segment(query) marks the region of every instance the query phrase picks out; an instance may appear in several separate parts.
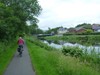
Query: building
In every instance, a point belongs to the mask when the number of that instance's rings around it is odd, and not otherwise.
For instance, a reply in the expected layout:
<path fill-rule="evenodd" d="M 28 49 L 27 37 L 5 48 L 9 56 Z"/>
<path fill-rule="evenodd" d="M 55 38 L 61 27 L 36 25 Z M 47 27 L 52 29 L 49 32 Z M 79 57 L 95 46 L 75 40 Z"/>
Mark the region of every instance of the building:
<path fill-rule="evenodd" d="M 92 27 L 93 31 L 96 32 L 100 32 L 100 24 L 93 24 Z"/>
<path fill-rule="evenodd" d="M 59 28 L 57 32 L 59 33 L 57 34 L 64 34 L 68 32 L 67 28 L 60 27 L 62 28 Z"/>
<path fill-rule="evenodd" d="M 86 29 L 82 27 L 77 27 L 76 29 L 75 27 L 76 33 L 81 33 L 86 31 Z"/>

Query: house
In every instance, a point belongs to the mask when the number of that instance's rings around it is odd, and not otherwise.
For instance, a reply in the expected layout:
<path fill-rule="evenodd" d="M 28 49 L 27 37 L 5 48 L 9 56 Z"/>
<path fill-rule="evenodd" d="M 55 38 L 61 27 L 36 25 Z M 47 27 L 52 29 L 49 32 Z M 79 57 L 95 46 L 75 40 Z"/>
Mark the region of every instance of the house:
<path fill-rule="evenodd" d="M 51 33 L 51 35 L 54 35 L 55 34 L 53 30 Z"/>
<path fill-rule="evenodd" d="M 76 29 L 75 27 L 76 33 L 81 33 L 86 31 L 86 29 L 82 27 L 77 27 Z"/>
<path fill-rule="evenodd" d="M 71 33 L 81 33 L 85 31 L 86 29 L 82 27 L 78 27 L 74 28 L 70 28 L 68 31 Z"/>
<path fill-rule="evenodd" d="M 92 28 L 94 31 L 95 32 L 100 32 L 100 24 L 94 24 L 93 23 Z"/>
<path fill-rule="evenodd" d="M 62 28 L 59 28 L 57 32 L 59 33 L 57 34 L 63 34 L 67 32 L 68 32 L 67 28 L 66 28 L 60 27 Z"/>
<path fill-rule="evenodd" d="M 68 31 L 70 33 L 76 33 L 76 32 L 75 28 L 69 28 Z"/>

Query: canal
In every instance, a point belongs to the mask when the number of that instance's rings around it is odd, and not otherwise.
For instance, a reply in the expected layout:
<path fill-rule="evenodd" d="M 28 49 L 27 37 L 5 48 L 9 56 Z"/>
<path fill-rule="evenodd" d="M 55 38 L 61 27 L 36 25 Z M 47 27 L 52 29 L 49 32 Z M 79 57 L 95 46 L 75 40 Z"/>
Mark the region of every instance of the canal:
<path fill-rule="evenodd" d="M 87 50 L 89 52 L 93 51 L 93 50 L 98 53 L 100 53 L 100 43 L 97 43 L 93 45 L 90 45 L 88 46 L 77 43 L 73 43 L 60 40 L 59 41 L 47 40 L 49 41 L 45 40 L 42 40 L 42 41 L 52 47 L 59 49 L 63 47 L 67 47 L 68 46 L 72 47 L 76 47 L 76 46 L 83 49 L 83 50 Z"/>

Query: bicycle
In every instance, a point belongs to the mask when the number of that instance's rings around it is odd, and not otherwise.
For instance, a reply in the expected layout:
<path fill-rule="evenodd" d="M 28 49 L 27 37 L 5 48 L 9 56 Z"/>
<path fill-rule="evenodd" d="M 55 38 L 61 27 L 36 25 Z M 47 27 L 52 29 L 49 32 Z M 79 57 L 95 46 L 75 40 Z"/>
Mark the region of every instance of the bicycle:
<path fill-rule="evenodd" d="M 18 50 L 20 58 L 21 57 L 22 57 L 23 46 L 21 45 L 19 45 Z"/>

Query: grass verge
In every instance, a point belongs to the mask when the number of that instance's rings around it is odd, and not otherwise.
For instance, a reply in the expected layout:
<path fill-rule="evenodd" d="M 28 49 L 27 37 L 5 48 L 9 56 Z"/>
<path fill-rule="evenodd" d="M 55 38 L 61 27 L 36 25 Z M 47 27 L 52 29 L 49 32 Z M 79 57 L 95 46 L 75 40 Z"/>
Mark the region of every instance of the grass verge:
<path fill-rule="evenodd" d="M 53 50 L 49 51 L 36 45 L 33 43 L 27 40 L 27 44 L 29 51 L 32 62 L 33 65 L 34 63 L 34 67 L 36 71 L 36 74 L 39 75 L 100 75 L 100 72 L 99 72 L 90 66 L 85 64 L 85 63 L 78 61 L 80 60 L 74 57 L 66 56 L 65 56 L 59 51 Z"/>
<path fill-rule="evenodd" d="M 11 60 L 14 54 L 17 47 L 17 45 L 15 44 L 11 44 L 7 46 L 2 46 L 6 48 L 6 50 L 2 51 L 0 54 L 0 75 L 3 75 L 4 72 Z M 1 43 L 1 45 L 2 45 L 2 44 Z"/>

